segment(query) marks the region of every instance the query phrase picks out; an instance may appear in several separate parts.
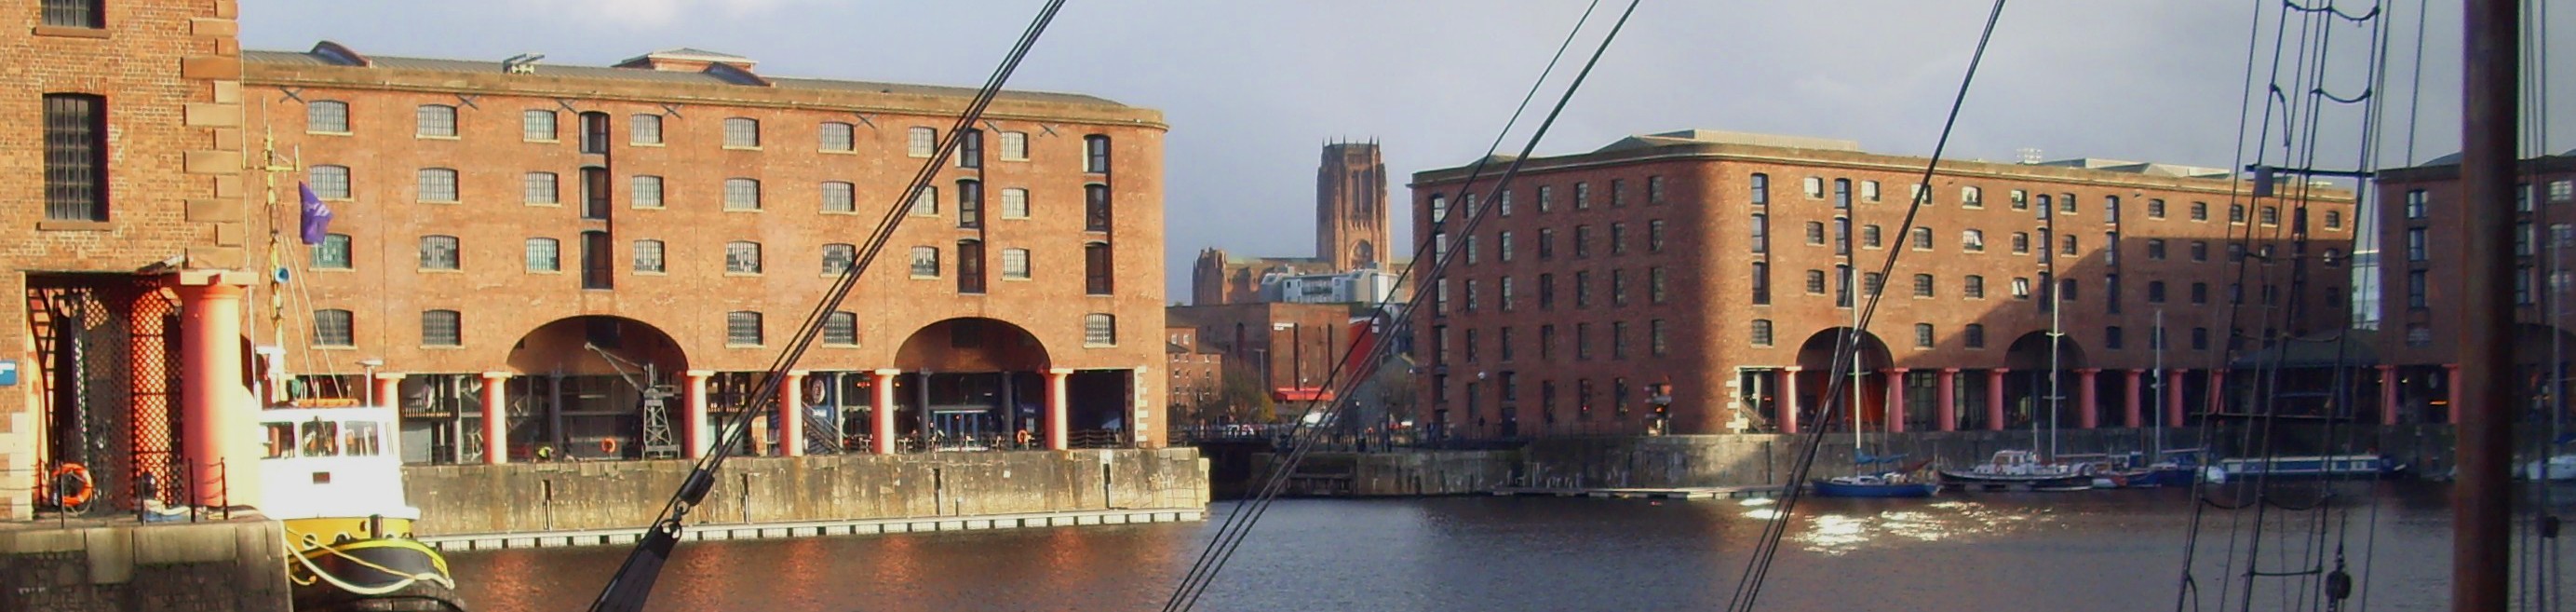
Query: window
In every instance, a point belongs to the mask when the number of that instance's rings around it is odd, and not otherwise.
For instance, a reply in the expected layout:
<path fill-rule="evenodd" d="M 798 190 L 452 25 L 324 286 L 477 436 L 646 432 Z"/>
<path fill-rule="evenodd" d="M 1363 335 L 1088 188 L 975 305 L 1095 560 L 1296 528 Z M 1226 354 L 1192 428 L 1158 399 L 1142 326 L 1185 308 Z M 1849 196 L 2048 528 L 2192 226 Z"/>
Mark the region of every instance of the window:
<path fill-rule="evenodd" d="M 1969 299 L 1983 299 L 1985 295 L 1984 278 L 1979 275 L 1970 275 L 1965 277 L 1963 289 L 1963 296 Z"/>
<path fill-rule="evenodd" d="M 1861 243 L 1864 248 L 1876 249 L 1882 247 L 1881 227 L 1873 224 L 1862 226 L 1861 231 Z M 1845 220 L 1838 219 L 1836 224 L 1841 225 Z"/>
<path fill-rule="evenodd" d="M 937 147 L 937 133 L 935 129 L 928 127 L 912 127 L 907 130 L 907 151 L 909 156 L 923 158 L 930 157 L 934 154 Z"/>
<path fill-rule="evenodd" d="M 937 186 L 923 186 L 923 190 L 917 193 L 909 207 L 908 214 L 915 216 L 937 216 L 939 212 Z"/>
<path fill-rule="evenodd" d="M 461 315 L 457 310 L 428 310 L 422 314 L 422 344 L 428 346 L 461 346 Z"/>
<path fill-rule="evenodd" d="M 1462 283 L 1463 306 L 1462 311 L 1471 313 L 1478 310 L 1478 292 L 1476 279 L 1464 279 Z"/>
<path fill-rule="evenodd" d="M 1538 292 L 1539 308 L 1544 310 L 1553 308 L 1555 289 L 1555 276 L 1551 273 L 1541 273 L 1538 278 Z"/>
<path fill-rule="evenodd" d="M 2029 278 L 2025 277 L 2015 277 L 2012 281 L 2011 292 L 2015 299 L 2028 300 L 2031 296 L 2031 282 Z"/>
<path fill-rule="evenodd" d="M 1768 262 L 1752 262 L 1753 270 L 1750 280 L 1752 292 L 1751 303 L 1757 305 L 1767 305 L 1771 303 L 1771 294 L 1769 268 Z"/>
<path fill-rule="evenodd" d="M 457 109 L 452 106 L 432 104 L 419 106 L 416 110 L 416 136 L 435 138 L 454 138 L 458 136 L 458 126 Z"/>
<path fill-rule="evenodd" d="M 2038 219 L 2049 219 L 2054 213 L 2054 198 L 2046 194 L 2041 194 L 2036 196 L 2037 203 L 2036 214 Z"/>
<path fill-rule="evenodd" d="M 2105 196 L 2104 200 L 2105 204 L 2105 212 L 2104 219 L 2106 224 L 2119 224 L 2121 211 L 2120 207 L 2121 201 L 2117 196 Z"/>
<path fill-rule="evenodd" d="M 2111 349 L 2123 349 L 2125 344 L 2124 329 L 2119 326 L 2107 326 L 2104 330 L 2104 347 Z"/>
<path fill-rule="evenodd" d="M 2025 254 L 2029 253 L 2030 247 L 2030 237 L 2028 233 L 2024 232 L 2014 232 L 2011 239 L 2012 252 L 2015 254 Z"/>
<path fill-rule="evenodd" d="M 956 155 L 956 162 L 959 168 L 982 168 L 982 131 L 969 129 L 961 133 L 959 137 L 959 148 Z"/>
<path fill-rule="evenodd" d="M 663 116 L 656 114 L 637 114 L 630 117 L 630 145 L 640 145 L 657 146 L 663 144 Z"/>
<path fill-rule="evenodd" d="M 1501 193 L 1496 205 L 1496 214 L 1505 217 L 1511 216 L 1514 210 L 1512 194 L 1512 190 L 1506 189 Z M 1471 193 L 1462 194 L 1462 200 L 1467 204 L 1466 208 L 1469 213 L 1473 213 L 1476 208 L 1475 205 L 1477 194 Z"/>
<path fill-rule="evenodd" d="M 1030 215 L 1028 205 L 1028 190 L 1021 188 L 1006 188 L 1001 190 L 1000 216 L 1004 219 L 1027 219 Z"/>
<path fill-rule="evenodd" d="M 347 167 L 334 165 L 318 165 L 310 168 L 309 185 L 317 198 L 328 200 L 346 200 L 351 198 L 350 172 Z"/>
<path fill-rule="evenodd" d="M 1934 199 L 1930 195 L 1924 184 L 1920 183 L 1914 183 L 1909 186 L 1909 202 L 1919 202 L 1927 206 L 1934 203 Z"/>
<path fill-rule="evenodd" d="M 1006 248 L 1001 251 L 1001 277 L 1007 280 L 1026 280 L 1031 279 L 1029 253 L 1028 249 Z"/>
<path fill-rule="evenodd" d="M 312 344 L 317 346 L 344 347 L 354 346 L 354 328 L 351 310 L 323 309 L 314 311 L 314 330 Z"/>
<path fill-rule="evenodd" d="M 763 314 L 757 312 L 735 311 L 726 314 L 727 345 L 736 346 L 759 346 L 764 344 Z"/>
<path fill-rule="evenodd" d="M 1767 214 L 1754 214 L 1751 219 L 1749 243 L 1752 253 L 1768 253 L 1767 226 Z M 1546 257 L 1547 243 L 1546 238 L 1546 231 L 1542 229 L 1542 258 Z"/>
<path fill-rule="evenodd" d="M 1028 161 L 1027 134 L 1020 132 L 1000 132 L 998 138 L 999 158 L 1005 161 Z"/>
<path fill-rule="evenodd" d="M 1112 202 L 1108 186 L 1099 184 L 1085 185 L 1085 231 L 1106 232 L 1110 230 L 1112 219 Z"/>
<path fill-rule="evenodd" d="M 1662 252 L 1665 243 L 1664 220 L 1655 219 L 1648 222 L 1648 252 Z"/>
<path fill-rule="evenodd" d="M 451 203 L 458 201 L 458 174 L 456 170 L 441 168 L 420 169 L 417 174 L 417 200 L 423 202 Z"/>
<path fill-rule="evenodd" d="M 2079 202 L 2074 194 L 2061 194 L 2060 201 L 2060 212 L 2067 214 L 2075 214 L 2079 212 Z"/>
<path fill-rule="evenodd" d="M 580 174 L 583 202 L 581 213 L 582 219 L 603 220 L 609 219 L 611 211 L 609 177 L 607 169 L 593 166 L 581 168 Z"/>
<path fill-rule="evenodd" d="M 614 289 L 613 262 L 609 235 L 606 231 L 591 230 L 581 232 L 581 261 L 584 289 Z"/>
<path fill-rule="evenodd" d="M 2079 284 L 2076 279 L 2067 278 L 2059 280 L 2059 285 L 2061 289 L 2061 301 L 2070 302 L 2078 301 L 2078 290 Z"/>
<path fill-rule="evenodd" d="M 2016 189 L 2008 191 L 2008 195 L 2012 210 L 2027 210 L 2029 207 L 2029 195 L 2025 190 Z"/>
<path fill-rule="evenodd" d="M 2323 250 L 2320 259 L 2323 266 L 2328 267 L 2336 267 L 2340 266 L 2343 259 L 2343 252 L 2339 249 L 2329 248 Z"/>
<path fill-rule="evenodd" d="M 1810 199 L 1823 199 L 1826 194 L 1823 179 L 1815 176 L 1808 176 L 1803 179 L 1803 185 L 1805 196 Z"/>
<path fill-rule="evenodd" d="M 326 234 L 322 242 L 312 245 L 310 267 L 317 269 L 352 269 L 351 252 L 351 238 L 346 234 Z"/>
<path fill-rule="evenodd" d="M 724 148 L 755 149 L 761 146 L 759 121 L 750 118 L 734 117 L 723 120 L 723 144 Z"/>
<path fill-rule="evenodd" d="M 559 240 L 551 238 L 530 238 L 525 241 L 524 265 L 527 272 L 536 273 L 546 273 L 559 272 L 561 268 Z"/>
<path fill-rule="evenodd" d="M 638 175 L 630 178 L 630 205 L 635 208 L 657 209 L 664 207 L 663 192 L 663 180 L 660 176 Z"/>
<path fill-rule="evenodd" d="M 1870 272 L 1863 275 L 1863 290 L 1866 295 L 1875 296 L 1880 295 L 1883 291 L 1883 278 L 1880 273 L 1874 272 Z M 1844 266 L 1848 270 L 1849 266 Z"/>
<path fill-rule="evenodd" d="M 1665 267 L 1650 267 L 1649 272 L 1649 285 L 1650 303 L 1663 304 L 1668 302 L 1668 278 Z"/>
<path fill-rule="evenodd" d="M 822 182 L 819 188 L 821 200 L 821 210 L 825 212 L 855 212 L 855 197 L 853 184 L 839 181 Z"/>
<path fill-rule="evenodd" d="M 1927 298 L 1935 297 L 1935 277 L 1930 274 L 1915 274 L 1914 279 L 1914 297 Z"/>
<path fill-rule="evenodd" d="M 1982 230 L 1969 229 L 1963 230 L 1961 238 L 1963 250 L 1967 252 L 1983 252 L 1985 248 L 1983 240 Z"/>
<path fill-rule="evenodd" d="M 1750 201 L 1752 205 L 1767 205 L 1769 201 L 1769 180 L 1767 174 L 1756 173 L 1750 176 Z"/>
<path fill-rule="evenodd" d="M 1498 278 L 1497 297 L 1501 310 L 1506 312 L 1515 311 L 1516 305 L 1513 278 L 1508 275 Z"/>
<path fill-rule="evenodd" d="M 2061 253 L 2066 256 L 2074 256 L 2078 254 L 2079 250 L 2079 239 L 2077 235 L 2069 234 L 2061 237 L 2062 248 Z"/>
<path fill-rule="evenodd" d="M 2406 343 L 2410 346 L 2429 346 L 2432 342 L 2432 337 L 2429 325 L 2422 323 L 2410 323 L 2406 329 Z"/>
<path fill-rule="evenodd" d="M 2406 229 L 2406 253 L 2407 261 L 2414 262 L 2427 261 L 2429 256 L 2427 228 L 2418 227 Z"/>
<path fill-rule="evenodd" d="M 1826 235 L 1824 223 L 1812 221 L 1807 223 L 1806 228 L 1806 233 L 1807 243 L 1812 246 L 1821 246 L 1825 244 L 1825 237 Z"/>
<path fill-rule="evenodd" d="M 578 113 L 577 118 L 580 125 L 579 139 L 579 152 L 586 154 L 604 154 L 608 151 L 609 117 L 606 113 L 593 111 Z"/>
<path fill-rule="evenodd" d="M 2159 280 L 2155 281 L 2150 281 L 2147 288 L 2147 301 L 2151 303 L 2162 303 L 2166 301 L 2166 282 Z"/>
<path fill-rule="evenodd" d="M 2228 222 L 2234 224 L 2241 224 L 2247 221 L 2247 212 L 2244 205 L 2240 204 L 2229 204 Z"/>
<path fill-rule="evenodd" d="M 1913 326 L 1915 344 L 1916 348 L 1932 348 L 1936 342 L 1935 327 L 1930 323 L 1918 323 Z"/>
<path fill-rule="evenodd" d="M 828 314 L 821 335 L 821 343 L 830 346 L 854 346 L 858 345 L 856 314 L 844 311 L 838 311 Z"/>
<path fill-rule="evenodd" d="M 1916 227 L 1911 231 L 1912 237 L 1912 248 L 1919 250 L 1931 250 L 1934 246 L 1934 238 L 1933 231 L 1927 227 Z"/>
<path fill-rule="evenodd" d="M 420 268 L 426 270 L 456 270 L 460 268 L 459 247 L 458 239 L 453 236 L 433 235 L 422 237 L 420 247 Z"/>
<path fill-rule="evenodd" d="M 634 272 L 658 274 L 665 272 L 664 253 L 664 243 L 659 240 L 638 240 L 633 243 L 633 268 Z"/>
<path fill-rule="evenodd" d="M 1574 306 L 1579 309 L 1590 306 L 1589 291 L 1589 285 L 1590 271 L 1578 271 L 1573 279 L 1574 299 Z M 1472 291 L 1468 297 L 1472 300 Z"/>
<path fill-rule="evenodd" d="M 329 100 L 318 100 L 307 104 L 307 123 L 306 132 L 311 133 L 334 134 L 350 134 L 348 106 L 345 102 Z"/>
<path fill-rule="evenodd" d="M 731 274 L 759 274 L 762 270 L 761 246 L 758 242 L 742 241 L 728 242 L 726 248 L 726 273 Z"/>
<path fill-rule="evenodd" d="M 2576 200 L 2576 181 L 2564 180 L 2551 181 L 2547 186 L 2548 200 L 2552 202 L 2561 202 Z"/>
<path fill-rule="evenodd" d="M 1512 261 L 1514 254 L 1513 233 L 1507 230 L 1498 232 L 1496 243 L 1498 260 L 1504 262 Z"/>
<path fill-rule="evenodd" d="M 2147 216 L 2151 219 L 2164 219 L 2167 215 L 2167 209 L 2166 202 L 2161 199 L 2149 199 L 2147 205 Z"/>
<path fill-rule="evenodd" d="M 2193 241 L 2190 246 L 2190 256 L 2192 261 L 2199 262 L 2204 262 L 2208 260 L 2208 244 L 2204 241 Z"/>
<path fill-rule="evenodd" d="M 524 175 L 523 201 L 527 204 L 559 204 L 559 178 L 555 173 L 545 172 L 531 172 Z"/>
<path fill-rule="evenodd" d="M 1574 197 L 1576 209 L 1583 210 L 1590 208 L 1589 187 L 1588 183 L 1584 182 L 1576 182 L 1574 185 Z"/>
<path fill-rule="evenodd" d="M 1833 180 L 1833 205 L 1839 209 L 1847 209 L 1851 207 L 1854 194 L 1852 181 L 1845 178 L 1838 178 Z"/>
<path fill-rule="evenodd" d="M 108 221 L 107 164 L 108 148 L 104 97 L 76 94 L 45 94 L 44 99 L 46 218 L 50 220 L 86 221 Z M 47 6 L 48 19 L 54 15 L 54 7 Z"/>
<path fill-rule="evenodd" d="M 1553 208 L 1553 191 L 1552 186 L 1542 185 L 1537 188 L 1538 206 L 1538 212 L 1543 213 L 1551 212 Z M 1472 205 L 1469 208 L 1472 213 Z"/>
<path fill-rule="evenodd" d="M 825 275 L 836 276 L 846 273 L 855 263 L 855 245 L 841 243 L 823 244 L 821 260 L 821 274 Z"/>
<path fill-rule="evenodd" d="M 1085 337 L 1083 343 L 1087 346 L 1110 346 L 1116 344 L 1116 332 L 1114 315 L 1095 313 L 1085 315 L 1084 322 Z"/>
<path fill-rule="evenodd" d="M 1111 161 L 1110 138 L 1105 135 L 1094 135 L 1085 136 L 1085 166 L 1086 172 L 1094 174 L 1106 174 L 1111 172 Z"/>
<path fill-rule="evenodd" d="M 1772 346 L 1774 342 L 1772 321 L 1765 319 L 1756 319 L 1751 322 L 1750 343 L 1756 346 Z"/>
<path fill-rule="evenodd" d="M 1624 254 L 1626 250 L 1625 241 L 1624 223 L 1614 223 L 1609 226 L 1609 233 L 1608 237 L 1610 253 L 1614 255 Z"/>
<path fill-rule="evenodd" d="M 553 142 L 558 140 L 557 112 L 549 110 L 528 110 L 523 112 L 523 140 L 533 142 Z"/>
<path fill-rule="evenodd" d="M 1648 176 L 1647 181 L 1647 195 L 1649 204 L 1662 204 L 1665 200 L 1665 194 L 1663 176 Z"/>
<path fill-rule="evenodd" d="M 935 278 L 940 274 L 939 252 L 935 247 L 915 247 L 910 250 L 910 262 L 909 275 L 915 278 Z"/>
<path fill-rule="evenodd" d="M 1963 186 L 1961 189 L 1961 200 L 1963 208 L 1982 208 L 1982 192 L 1980 188 L 1975 186 Z"/>
<path fill-rule="evenodd" d="M 1805 273 L 1805 285 L 1806 293 L 1813 295 L 1823 295 L 1826 291 L 1826 277 L 1824 271 L 1811 269 Z"/>
<path fill-rule="evenodd" d="M 1963 326 L 1963 345 L 1967 348 L 1976 349 L 1985 347 L 1985 330 L 1982 324 L 1973 324 Z"/>
<path fill-rule="evenodd" d="M 974 240 L 963 240 L 956 243 L 957 291 L 962 294 L 981 294 L 986 292 L 986 284 L 984 268 L 984 254 L 982 242 Z"/>
<path fill-rule="evenodd" d="M 1628 324 L 1624 321 L 1614 321 L 1611 327 L 1611 358 L 1616 359 L 1628 359 Z"/>
<path fill-rule="evenodd" d="M 2427 270 L 2410 270 L 2407 274 L 2407 307 L 2412 308 L 2426 308 L 2428 297 L 2428 283 Z"/>
<path fill-rule="evenodd" d="M 855 141 L 854 126 L 848 123 L 838 122 L 824 122 L 819 129 L 819 149 L 823 151 L 836 152 L 849 152 L 855 150 Z"/>
<path fill-rule="evenodd" d="M 1110 248 L 1107 243 L 1093 242 L 1084 245 L 1085 275 L 1086 293 L 1090 295 L 1110 295 L 1113 290 L 1113 266 Z"/>
<path fill-rule="evenodd" d="M 2148 239 L 2146 242 L 2146 255 L 2149 260 L 2164 260 L 2167 256 L 2167 242 L 2163 239 Z"/>
<path fill-rule="evenodd" d="M 2261 208 L 2260 213 L 2260 223 L 2265 226 L 2274 226 L 2278 225 L 2280 219 L 2279 208 L 2276 206 L 2266 206 Z"/>
<path fill-rule="evenodd" d="M 724 181 L 724 209 L 729 210 L 738 210 L 755 211 L 761 209 L 761 193 L 759 180 L 747 178 L 729 178 Z"/>
<path fill-rule="evenodd" d="M 980 181 L 971 180 L 960 180 L 957 185 L 958 207 L 958 228 L 981 228 L 983 205 L 983 192 Z"/>
<path fill-rule="evenodd" d="M 2324 213 L 2324 226 L 2328 229 L 2342 229 L 2343 225 L 2343 216 L 2341 211 L 2335 211 L 2331 210 Z"/>

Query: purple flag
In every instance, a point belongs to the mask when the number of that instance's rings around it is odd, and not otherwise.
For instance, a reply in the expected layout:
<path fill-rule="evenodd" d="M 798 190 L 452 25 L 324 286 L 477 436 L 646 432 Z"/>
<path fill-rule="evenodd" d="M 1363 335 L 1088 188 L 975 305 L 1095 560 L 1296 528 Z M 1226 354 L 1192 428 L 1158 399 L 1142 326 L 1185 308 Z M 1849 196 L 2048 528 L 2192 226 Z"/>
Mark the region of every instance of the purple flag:
<path fill-rule="evenodd" d="M 299 183 L 302 204 L 301 233 L 302 242 L 307 245 L 316 245 L 322 243 L 327 235 L 327 229 L 334 213 L 318 197 L 308 184 Z"/>

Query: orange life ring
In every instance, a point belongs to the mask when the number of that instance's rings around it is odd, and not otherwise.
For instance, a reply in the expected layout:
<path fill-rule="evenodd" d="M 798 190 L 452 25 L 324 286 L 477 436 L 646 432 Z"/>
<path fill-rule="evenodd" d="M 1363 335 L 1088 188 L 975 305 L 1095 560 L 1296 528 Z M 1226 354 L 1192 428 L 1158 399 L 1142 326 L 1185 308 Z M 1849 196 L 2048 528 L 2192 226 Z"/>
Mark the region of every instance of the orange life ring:
<path fill-rule="evenodd" d="M 618 450 L 618 444 L 616 438 L 602 438 L 599 445 L 602 453 L 609 454 L 616 454 Z"/>
<path fill-rule="evenodd" d="M 57 506 L 66 509 L 83 505 L 91 500 L 95 492 L 94 482 L 89 471 L 82 464 L 66 462 L 60 465 L 52 474 Z M 77 487 L 68 492 L 61 490 L 66 476 L 76 479 Z"/>

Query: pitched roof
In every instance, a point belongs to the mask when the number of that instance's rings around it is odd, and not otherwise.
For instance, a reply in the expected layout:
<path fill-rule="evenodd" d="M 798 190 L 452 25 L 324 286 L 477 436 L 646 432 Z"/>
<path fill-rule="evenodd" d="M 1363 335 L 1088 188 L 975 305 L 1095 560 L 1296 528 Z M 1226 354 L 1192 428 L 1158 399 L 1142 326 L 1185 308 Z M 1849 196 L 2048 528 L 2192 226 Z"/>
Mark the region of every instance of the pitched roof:
<path fill-rule="evenodd" d="M 832 79 L 784 77 L 761 77 L 717 71 L 698 72 L 558 64 L 537 64 L 532 73 L 515 77 L 737 86 L 773 86 L 779 89 L 820 90 L 962 98 L 973 97 L 977 88 Z M 457 73 L 504 74 L 503 62 L 493 61 L 381 56 L 370 55 L 357 58 L 336 51 L 346 48 L 326 42 L 307 52 L 259 50 L 243 50 L 241 56 L 243 63 L 257 65 L 319 66 Z M 1126 106 L 1111 100 L 1082 94 L 1005 90 L 996 99 L 1109 106 Z M 749 58 L 682 47 L 646 55 L 676 54 L 681 59 L 717 62 L 746 63 Z"/>

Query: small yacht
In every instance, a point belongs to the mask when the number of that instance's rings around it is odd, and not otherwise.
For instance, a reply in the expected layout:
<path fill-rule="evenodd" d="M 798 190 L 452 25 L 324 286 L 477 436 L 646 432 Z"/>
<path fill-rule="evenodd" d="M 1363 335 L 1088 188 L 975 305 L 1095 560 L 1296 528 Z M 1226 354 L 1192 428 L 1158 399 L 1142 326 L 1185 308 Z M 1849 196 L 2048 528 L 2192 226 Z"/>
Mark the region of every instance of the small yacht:
<path fill-rule="evenodd" d="M 2025 450 L 2004 450 L 1996 452 L 1988 462 L 1977 464 L 1966 470 L 1944 470 L 1940 472 L 1943 483 L 1968 488 L 1993 488 L 2036 491 L 2079 491 L 2094 488 L 2094 478 L 2079 466 L 2041 462 L 2036 452 Z"/>
<path fill-rule="evenodd" d="M 419 512 L 405 502 L 394 408 L 351 406 L 345 407 L 284 407 L 260 411 L 260 424 L 265 449 L 258 469 L 266 490 L 262 513 L 281 522 L 292 558 L 289 568 L 295 610 L 302 612 L 361 610 L 384 612 L 464 611 L 443 556 L 411 537 Z"/>

